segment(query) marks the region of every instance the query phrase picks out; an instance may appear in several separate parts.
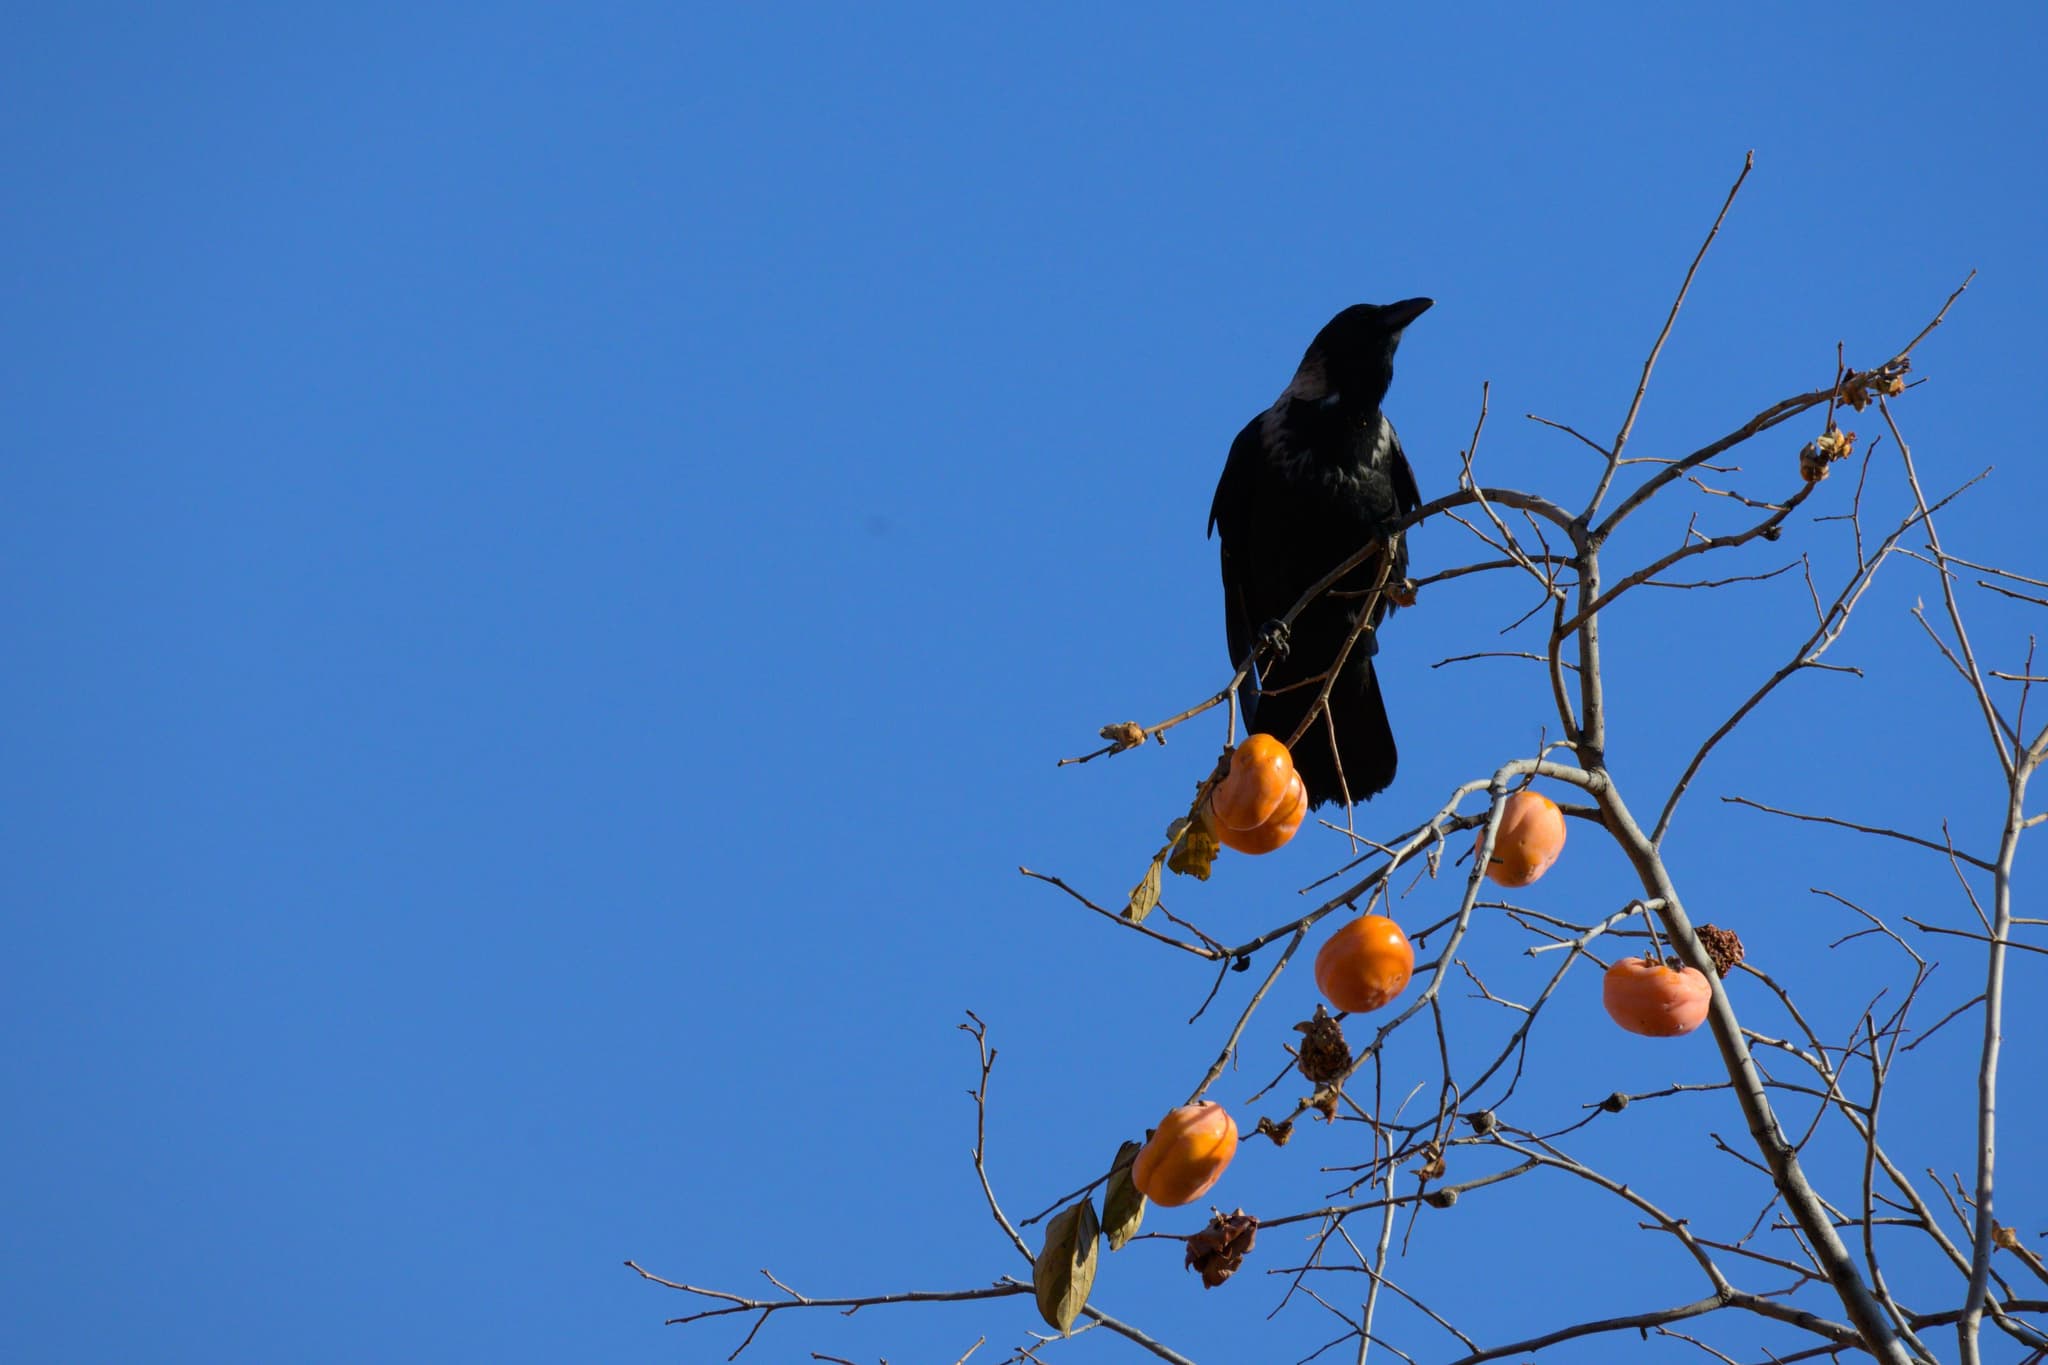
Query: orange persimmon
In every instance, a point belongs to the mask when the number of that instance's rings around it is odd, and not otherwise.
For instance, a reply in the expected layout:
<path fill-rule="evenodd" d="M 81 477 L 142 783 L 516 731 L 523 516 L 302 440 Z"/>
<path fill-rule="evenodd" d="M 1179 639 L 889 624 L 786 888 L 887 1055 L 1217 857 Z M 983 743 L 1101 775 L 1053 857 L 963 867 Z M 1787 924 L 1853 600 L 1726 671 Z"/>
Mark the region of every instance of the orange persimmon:
<path fill-rule="evenodd" d="M 1649 1037 L 1676 1037 L 1692 1032 L 1706 1019 L 1711 998 L 1711 985 L 1703 974 L 1688 965 L 1681 969 L 1635 956 L 1618 961 L 1606 972 L 1603 982 L 1603 1007 L 1625 1031 Z"/>
<path fill-rule="evenodd" d="M 1319 950 L 1313 968 L 1318 989 L 1335 1008 L 1351 1013 L 1379 1009 L 1399 995 L 1411 979 L 1415 954 L 1404 932 L 1390 917 L 1367 914 L 1344 925 Z"/>
<path fill-rule="evenodd" d="M 1261 854 L 1273 851 L 1289 842 L 1298 829 L 1307 811 L 1306 789 L 1298 774 L 1290 770 L 1285 799 L 1266 821 L 1250 829 L 1233 829 L 1216 816 L 1212 799 L 1211 814 L 1214 831 L 1221 844 L 1241 853 Z"/>
<path fill-rule="evenodd" d="M 1544 875 L 1559 857 L 1566 839 L 1565 818 L 1556 803 L 1541 793 L 1526 789 L 1507 798 L 1486 875 L 1498 885 L 1515 888 L 1528 886 Z M 1479 830 L 1474 850 L 1484 843 L 1484 829 Z"/>
<path fill-rule="evenodd" d="M 1171 1110 L 1160 1122 L 1134 1160 L 1131 1175 L 1136 1188 L 1153 1202 L 1167 1206 L 1186 1205 L 1213 1188 L 1233 1158 L 1239 1141 L 1236 1124 L 1222 1106 L 1210 1101 L 1200 1101 Z"/>
<path fill-rule="evenodd" d="M 1284 809 L 1296 778 L 1290 751 L 1278 738 L 1267 734 L 1250 734 L 1232 751 L 1229 772 L 1211 791 L 1210 808 L 1219 826 L 1235 831 L 1247 831 L 1259 828 Z"/>

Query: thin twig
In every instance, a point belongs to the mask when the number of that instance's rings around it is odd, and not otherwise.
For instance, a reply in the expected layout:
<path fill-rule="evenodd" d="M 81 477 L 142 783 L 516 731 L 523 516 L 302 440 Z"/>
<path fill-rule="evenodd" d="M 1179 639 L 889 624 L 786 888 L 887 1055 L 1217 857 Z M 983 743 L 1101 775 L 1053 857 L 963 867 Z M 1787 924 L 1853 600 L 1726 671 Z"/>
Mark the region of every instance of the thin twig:
<path fill-rule="evenodd" d="M 1721 208 L 1686 273 L 1663 326 L 1644 363 L 1639 382 L 1624 419 L 1609 452 L 1609 463 L 1586 507 L 1583 519 L 1588 523 L 1594 518 L 1619 466 L 1623 451 L 1639 414 L 1656 362 L 1671 333 L 1697 271 L 1754 164 L 1754 150 L 1746 153 L 1742 169 L 1731 186 Z"/>

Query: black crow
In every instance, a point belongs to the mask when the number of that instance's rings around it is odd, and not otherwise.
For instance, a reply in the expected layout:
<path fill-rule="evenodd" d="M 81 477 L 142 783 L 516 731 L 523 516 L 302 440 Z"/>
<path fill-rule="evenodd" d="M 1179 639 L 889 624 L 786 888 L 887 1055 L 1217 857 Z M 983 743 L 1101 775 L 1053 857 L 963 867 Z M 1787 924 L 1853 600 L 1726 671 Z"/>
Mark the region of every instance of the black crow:
<path fill-rule="evenodd" d="M 1268 634 L 1275 646 L 1241 694 L 1248 728 L 1287 740 L 1315 703 L 1321 683 L 1369 600 L 1381 566 L 1374 556 L 1302 611 L 1284 634 L 1277 623 L 1303 592 L 1359 549 L 1385 538 L 1400 518 L 1420 505 L 1419 491 L 1393 427 L 1381 410 L 1404 329 L 1434 302 L 1417 298 L 1386 305 L 1354 305 L 1337 314 L 1310 343 L 1291 382 L 1271 407 L 1248 423 L 1234 440 L 1212 504 L 1209 530 L 1220 535 L 1227 635 L 1233 666 Z M 1294 747 L 1294 760 L 1313 807 L 1344 797 L 1365 800 L 1389 786 L 1396 772 L 1397 749 L 1374 673 L 1375 636 L 1368 632 L 1354 646 L 1328 697 L 1336 748 L 1320 716 Z M 1406 577 L 1406 546 L 1397 541 L 1385 585 L 1397 590 Z M 1371 604 L 1375 628 L 1391 604 L 1385 591 Z"/>

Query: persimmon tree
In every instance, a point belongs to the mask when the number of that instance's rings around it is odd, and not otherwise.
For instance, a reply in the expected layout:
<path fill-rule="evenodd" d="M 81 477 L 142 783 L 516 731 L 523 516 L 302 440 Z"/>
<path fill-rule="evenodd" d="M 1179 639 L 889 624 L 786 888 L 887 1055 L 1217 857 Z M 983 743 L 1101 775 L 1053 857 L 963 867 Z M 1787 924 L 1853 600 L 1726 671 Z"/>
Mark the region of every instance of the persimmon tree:
<path fill-rule="evenodd" d="M 1200 717 L 1222 721 L 1225 750 L 1122 905 L 1106 904 L 1054 874 L 1024 872 L 1172 959 L 1211 972 L 1210 1001 L 1231 972 L 1264 972 L 1187 1095 L 1161 1095 L 1157 1135 L 1104 1133 L 1102 1166 L 1040 1215 L 1013 1221 L 984 1163 L 993 1049 L 978 1017 L 965 1024 L 978 1050 L 974 1173 L 1013 1270 L 961 1288 L 837 1295 L 737 1293 L 632 1270 L 693 1300 L 672 1322 L 747 1321 L 738 1357 L 771 1318 L 804 1310 L 1034 1296 L 1051 1330 L 1107 1330 L 1160 1360 L 1193 1359 L 1168 1325 L 1125 1322 L 1096 1301 L 1107 1257 L 1173 1248 L 1213 1287 L 1240 1272 L 1264 1231 L 1290 1226 L 1309 1237 L 1304 1258 L 1267 1271 L 1328 1314 L 1336 1335 L 1315 1353 L 1364 1362 L 1377 1347 L 1405 1360 L 1524 1360 L 1611 1332 L 1662 1336 L 1727 1362 L 1715 1325 L 1739 1316 L 1768 1320 L 1783 1336 L 1768 1360 L 1870 1357 L 1888 1363 L 2048 1358 L 2048 1266 L 1997 1205 L 1999 1063 L 2013 959 L 2048 955 L 2047 919 L 2019 914 L 2015 893 L 2019 848 L 2048 812 L 2028 813 L 2029 783 L 2048 755 L 2048 725 L 2026 713 L 2038 672 L 2031 634 L 1982 642 L 1968 629 L 1977 595 L 2048 609 L 2048 580 L 1972 561 L 1942 539 L 1941 514 L 1984 474 L 1921 469 L 1894 411 L 1910 405 L 1916 353 L 1970 284 L 1966 279 L 1904 346 L 1865 369 L 1845 363 L 1677 458 L 1631 455 L 1630 437 L 1695 275 L 1750 171 L 1747 159 L 1672 302 L 1617 430 L 1604 444 L 1554 420 L 1534 419 L 1594 453 L 1592 487 L 1572 497 L 1482 484 L 1476 458 L 1487 421 L 1485 394 L 1456 489 L 1421 506 L 1400 529 L 1455 523 L 1475 549 L 1471 560 L 1407 584 L 1387 582 L 1388 546 L 1365 544 L 1301 597 L 1284 622 L 1327 591 L 1366 598 L 1304 727 L 1333 726 L 1328 682 L 1371 627 L 1375 597 L 1424 603 L 1440 583 L 1485 574 L 1541 639 L 1527 650 L 1485 652 L 1540 671 L 1552 739 L 1474 774 L 1392 829 L 1360 830 L 1358 808 L 1345 815 L 1347 859 L 1317 882 L 1319 902 L 1235 943 L 1163 907 L 1169 880 L 1287 845 L 1301 819 L 1300 789 L 1277 743 L 1237 744 L 1236 700 L 1273 640 L 1264 636 L 1213 694 L 1158 723 L 1105 726 L 1103 746 L 1066 763 L 1158 751 L 1152 742 Z M 1933 606 L 1914 618 L 1953 679 L 1952 700 L 1981 719 L 1983 772 L 2004 815 L 1987 831 L 1890 829 L 1839 811 L 1797 812 L 1746 796 L 1724 797 L 1772 820 L 1808 822 L 1907 847 L 1952 869 L 1956 890 L 1948 915 L 1891 922 L 1836 892 L 1821 892 L 1859 935 L 1890 943 L 1898 971 L 1840 1037 L 1825 1037 L 1799 1005 L 1800 966 L 1748 962 L 1736 928 L 1696 923 L 1665 844 L 1685 800 L 1726 739 L 1803 673 L 1857 671 L 1829 658 L 1880 572 L 1927 574 Z M 1697 1269 L 1698 1296 L 1607 1318 L 1561 1314 L 1509 1342 L 1480 1341 L 1459 1328 L 1457 1303 L 1421 1303 L 1390 1271 L 1399 1229 L 1505 1182 L 1546 1176 L 1572 1181 L 1593 1201 L 1614 1201 Z M 1628 760 L 1632 736 L 1610 727 L 1605 625 L 1622 599 L 1653 588 L 1726 586 L 1711 563 L 1744 546 L 1795 536 L 1846 540 L 1848 571 L 1830 580 L 1810 552 L 1774 574 L 1802 572 L 1812 614 L 1766 624 L 1783 637 L 1782 660 L 1727 714 L 1659 717 L 1702 736 L 1680 771 L 1649 781 Z M 1719 1058 L 1715 1080 L 1595 1100 L 1567 1123 L 1520 1086 L 1546 1007 L 1596 969 L 1617 1024 L 1651 1036 L 1706 1030 Z M 1710 1090 L 1741 1113 L 1746 1146 L 1714 1140 L 1759 1198 L 1716 1194 L 1713 1210 L 1668 1208 L 1641 1192 L 1649 1171 L 1603 1168 L 1574 1153 L 1574 1135 L 1592 1124 L 1627 1124 L 1631 1107 Z M 1905 1169 L 1886 1148 L 1886 1083 L 1931 1035 L 1978 1027 L 1974 1142 L 1948 1177 Z M 1141 1231 L 1147 1189 L 1182 1204 L 1214 1187 L 1240 1142 L 1288 1145 L 1304 1121 L 1345 1133 L 1342 1163 L 1314 1162 L 1298 1208 L 1222 1211 L 1194 1232 Z M 1569 919 L 1502 895 L 1542 876 L 1568 838 L 1610 841 L 1634 876 L 1597 915 Z M 1483 937 L 1544 963 L 1549 973 L 1525 1000 L 1494 994 L 1460 955 Z M 1975 953 L 1975 994 L 1939 1016 L 1922 1000 L 1931 966 L 1915 945 L 1937 938 Z M 1260 1006 L 1315 939 L 1317 980 L 1336 1011 L 1269 1026 Z M 1618 529 L 1682 498 L 1707 501 L 1684 515 L 1676 543 L 1615 563 Z M 1271 1055 L 1279 1073 L 1227 1117 L 1210 1092 L 1233 1064 Z M 1389 1075 L 1389 1043 L 1405 1030 L 1426 1032 L 1436 1064 L 1421 1074 Z M 1379 1320 L 1390 1295 L 1418 1309 L 1433 1338 L 1389 1339 Z M 1767 488 L 1721 488 L 1739 449 Z M 1009 1361 L 1055 1359 L 1052 1332 L 1016 1344 Z M 1883 434 L 1860 444 L 1841 422 L 1849 411 L 1876 417 Z M 1814 1160 L 1823 1131 L 1856 1155 L 1849 1163 Z M 1939 1277 L 1895 1273 L 1907 1256 L 1948 1267 Z M 1434 914 L 1419 911 L 1415 885 L 1443 888 Z M 1298 1073 L 1293 1103 L 1272 1099 Z"/>

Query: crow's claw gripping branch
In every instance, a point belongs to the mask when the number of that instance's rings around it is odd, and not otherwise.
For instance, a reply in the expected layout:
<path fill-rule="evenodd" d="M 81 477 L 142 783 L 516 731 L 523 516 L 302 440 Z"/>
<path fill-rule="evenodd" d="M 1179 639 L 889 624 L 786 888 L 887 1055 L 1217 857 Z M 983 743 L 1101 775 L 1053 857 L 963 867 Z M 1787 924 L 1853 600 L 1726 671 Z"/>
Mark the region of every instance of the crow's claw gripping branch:
<path fill-rule="evenodd" d="M 1263 657 L 1270 662 L 1286 659 L 1291 647 L 1291 633 L 1289 627 L 1278 618 L 1266 622 L 1258 628 L 1256 643 Z"/>

